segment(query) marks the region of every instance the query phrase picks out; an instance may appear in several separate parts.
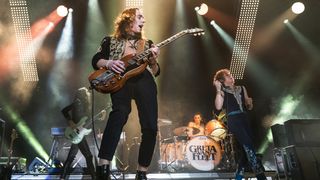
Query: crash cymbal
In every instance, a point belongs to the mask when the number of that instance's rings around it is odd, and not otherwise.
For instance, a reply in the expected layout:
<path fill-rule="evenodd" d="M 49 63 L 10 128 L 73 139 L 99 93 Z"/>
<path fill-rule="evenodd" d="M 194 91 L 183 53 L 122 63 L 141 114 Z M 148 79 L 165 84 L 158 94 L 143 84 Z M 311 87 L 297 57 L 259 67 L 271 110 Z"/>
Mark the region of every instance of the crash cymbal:
<path fill-rule="evenodd" d="M 181 126 L 183 127 L 179 127 L 175 129 L 174 130 L 174 134 L 179 136 L 192 135 L 199 133 L 200 131 L 199 129 L 191 127 Z"/>
<path fill-rule="evenodd" d="M 172 121 L 171 120 L 158 118 L 158 125 L 160 126 L 171 125 L 172 123 Z"/>

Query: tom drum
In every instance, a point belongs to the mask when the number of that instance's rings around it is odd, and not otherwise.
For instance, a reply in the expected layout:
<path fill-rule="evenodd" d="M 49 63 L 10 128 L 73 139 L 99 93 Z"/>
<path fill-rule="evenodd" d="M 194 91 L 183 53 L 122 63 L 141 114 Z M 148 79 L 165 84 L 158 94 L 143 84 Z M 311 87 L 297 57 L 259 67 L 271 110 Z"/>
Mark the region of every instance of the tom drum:
<path fill-rule="evenodd" d="M 227 130 L 223 123 L 217 120 L 211 120 L 206 124 L 205 129 L 205 133 L 206 135 L 211 137 L 212 138 L 216 141 L 224 140 L 227 134 Z"/>

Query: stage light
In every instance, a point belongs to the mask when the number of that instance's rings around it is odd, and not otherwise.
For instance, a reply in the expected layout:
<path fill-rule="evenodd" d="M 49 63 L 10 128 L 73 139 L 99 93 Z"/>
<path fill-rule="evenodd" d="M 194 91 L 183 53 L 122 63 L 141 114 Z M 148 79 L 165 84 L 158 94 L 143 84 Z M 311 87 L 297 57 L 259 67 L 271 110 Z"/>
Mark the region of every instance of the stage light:
<path fill-rule="evenodd" d="M 72 59 L 74 54 L 73 45 L 73 31 L 72 20 L 73 16 L 71 12 L 67 17 L 64 28 L 63 27 L 62 33 L 60 38 L 56 49 L 55 56 L 56 60 L 67 60 Z"/>
<path fill-rule="evenodd" d="M 209 23 L 213 26 L 213 27 L 218 33 L 222 38 L 227 45 L 230 50 L 231 52 L 233 48 L 235 43 L 235 40 L 223 29 L 213 20 Z"/>
<path fill-rule="evenodd" d="M 196 7 L 195 9 L 198 14 L 201 15 L 205 15 L 208 11 L 208 6 L 205 4 L 203 3 L 199 6 L 201 7 Z"/>
<path fill-rule="evenodd" d="M 292 5 L 291 9 L 293 13 L 297 14 L 301 14 L 305 9 L 305 7 L 303 3 L 301 2 L 296 2 Z"/>
<path fill-rule="evenodd" d="M 61 5 L 60 6 L 59 5 L 57 9 L 57 13 L 60 17 L 64 17 L 68 14 L 68 10 L 65 6 Z"/>
<path fill-rule="evenodd" d="M 289 21 L 290 20 L 286 19 L 283 21 L 285 24 L 289 22 Z"/>

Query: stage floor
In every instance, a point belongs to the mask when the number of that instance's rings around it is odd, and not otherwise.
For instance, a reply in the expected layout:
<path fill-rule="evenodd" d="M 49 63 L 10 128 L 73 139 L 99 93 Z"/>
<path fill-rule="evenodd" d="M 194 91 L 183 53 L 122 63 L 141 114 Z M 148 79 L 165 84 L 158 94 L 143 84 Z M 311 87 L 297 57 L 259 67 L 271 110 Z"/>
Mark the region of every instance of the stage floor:
<path fill-rule="evenodd" d="M 152 173 L 147 175 L 148 179 L 153 180 L 159 180 L 180 179 L 193 179 L 198 180 L 219 179 L 234 179 L 234 173 L 217 173 L 213 172 L 211 173 Z M 50 175 L 40 174 L 36 175 L 20 174 L 13 174 L 11 179 L 14 180 L 36 180 L 40 179 L 42 180 L 47 179 L 54 180 L 59 179 L 59 175 Z M 135 178 L 135 174 L 124 174 L 124 177 L 123 175 L 118 173 L 114 173 L 114 177 L 111 178 L 113 179 L 117 179 L 121 180 L 123 179 L 128 180 L 132 180 Z M 89 175 L 70 175 L 69 179 L 72 180 L 80 180 L 91 179 Z M 275 179 L 277 179 L 277 173 L 274 171 L 267 171 L 266 174 L 268 180 Z M 254 174 L 250 173 L 246 173 L 245 175 L 246 179 L 250 178 L 251 179 L 255 179 Z"/>

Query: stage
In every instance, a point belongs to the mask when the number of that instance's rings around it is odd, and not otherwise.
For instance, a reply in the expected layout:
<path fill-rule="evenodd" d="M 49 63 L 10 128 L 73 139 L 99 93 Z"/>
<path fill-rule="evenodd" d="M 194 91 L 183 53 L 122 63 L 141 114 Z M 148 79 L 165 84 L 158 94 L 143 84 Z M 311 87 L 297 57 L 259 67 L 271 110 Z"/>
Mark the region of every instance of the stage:
<path fill-rule="evenodd" d="M 228 172 L 222 173 L 211 172 L 213 173 L 152 173 L 147 175 L 147 177 L 151 180 L 159 180 L 178 179 L 195 179 L 199 180 L 214 179 L 234 179 L 234 173 Z M 14 175 L 16 174 L 12 175 L 12 180 L 19 179 L 27 180 L 48 179 L 59 179 L 59 175 L 48 175 L 44 174 L 32 175 L 25 174 L 21 175 L 18 174 Z M 114 179 L 120 179 L 131 180 L 135 178 L 135 174 L 124 174 L 124 177 L 123 175 L 118 173 L 114 173 L 114 177 L 111 178 Z M 74 174 L 69 177 L 70 180 L 91 179 L 89 175 L 84 175 Z M 267 177 L 268 180 L 275 179 L 277 179 L 277 173 L 274 171 L 266 171 L 265 173 Z M 255 179 L 255 178 L 254 174 L 250 173 L 246 173 L 245 176 L 246 179 L 250 178 L 251 179 Z"/>

